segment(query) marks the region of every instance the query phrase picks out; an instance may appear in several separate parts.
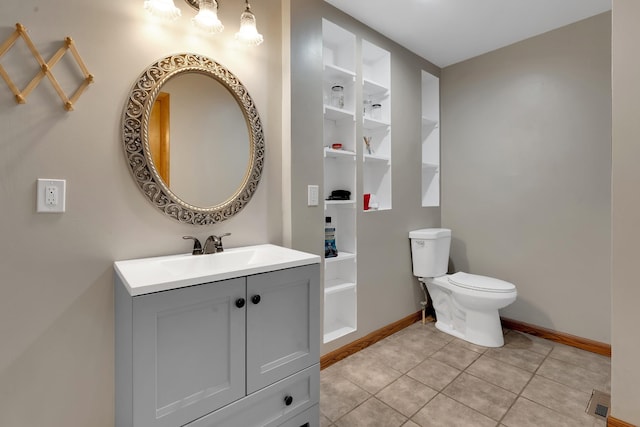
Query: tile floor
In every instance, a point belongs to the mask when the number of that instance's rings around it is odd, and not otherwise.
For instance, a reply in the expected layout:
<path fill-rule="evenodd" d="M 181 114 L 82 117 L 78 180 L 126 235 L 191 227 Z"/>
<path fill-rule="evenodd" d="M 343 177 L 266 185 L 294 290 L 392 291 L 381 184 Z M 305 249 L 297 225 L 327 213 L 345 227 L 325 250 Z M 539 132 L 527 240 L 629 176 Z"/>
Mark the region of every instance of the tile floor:
<path fill-rule="evenodd" d="M 438 331 L 432 322 L 424 325 L 419 322 L 321 371 L 320 427 L 429 427 L 433 426 L 454 427 L 478 426 L 523 427 L 604 427 L 606 421 L 585 413 L 593 388 L 610 394 L 610 358 L 514 331 L 505 331 L 505 347 L 495 349 L 477 346 Z"/>

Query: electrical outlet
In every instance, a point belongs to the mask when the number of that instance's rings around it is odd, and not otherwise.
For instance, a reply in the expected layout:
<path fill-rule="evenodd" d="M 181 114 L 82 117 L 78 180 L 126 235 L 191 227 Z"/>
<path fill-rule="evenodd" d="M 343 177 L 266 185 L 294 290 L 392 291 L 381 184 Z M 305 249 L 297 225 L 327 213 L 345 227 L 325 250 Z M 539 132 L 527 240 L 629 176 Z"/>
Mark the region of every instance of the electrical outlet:
<path fill-rule="evenodd" d="M 58 202 L 58 189 L 56 186 L 52 185 L 46 185 L 45 188 L 45 205 L 50 207 L 54 207 L 57 206 Z"/>
<path fill-rule="evenodd" d="M 65 198 L 66 180 L 60 179 L 37 179 L 37 212 L 48 213 L 58 213 L 65 212 Z"/>

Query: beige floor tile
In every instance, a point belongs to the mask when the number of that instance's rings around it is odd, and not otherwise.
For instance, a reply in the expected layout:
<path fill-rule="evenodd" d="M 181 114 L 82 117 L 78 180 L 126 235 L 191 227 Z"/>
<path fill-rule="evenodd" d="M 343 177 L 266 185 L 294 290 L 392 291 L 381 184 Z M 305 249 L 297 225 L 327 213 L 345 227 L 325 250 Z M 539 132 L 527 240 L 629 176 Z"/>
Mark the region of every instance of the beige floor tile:
<path fill-rule="evenodd" d="M 464 340 L 458 338 L 454 338 L 451 342 L 452 344 L 455 343 L 455 344 L 467 349 L 481 354 L 485 352 L 488 348 L 489 347 L 486 347 L 471 343 Z"/>
<path fill-rule="evenodd" d="M 516 399 L 517 395 L 466 373 L 463 373 L 442 391 L 449 397 L 497 421 L 506 413 Z"/>
<path fill-rule="evenodd" d="M 549 355 L 550 358 L 558 359 L 570 363 L 574 364 L 591 371 L 599 373 L 604 371 L 609 372 L 611 369 L 611 361 L 608 357 L 582 350 L 569 346 L 561 344 L 556 344 Z"/>
<path fill-rule="evenodd" d="M 508 427 L 539 427 L 543 426 L 556 427 L 585 427 L 583 421 L 573 419 L 522 397 L 519 397 L 503 419 L 502 424 Z"/>
<path fill-rule="evenodd" d="M 536 375 L 526 387 L 521 396 L 551 409 L 569 416 L 578 420 L 583 419 L 585 426 L 593 423 L 594 418 L 585 412 L 591 395 L 540 376 Z"/>
<path fill-rule="evenodd" d="M 549 357 L 546 359 L 537 372 L 537 374 L 573 388 L 590 394 L 594 388 L 606 392 L 609 385 L 610 377 L 610 371 L 607 370 L 599 372 L 595 372 L 565 361 Z"/>
<path fill-rule="evenodd" d="M 452 427 L 456 426 L 465 427 L 495 427 L 496 421 L 491 419 L 472 409 L 440 393 L 416 414 L 411 419 L 421 427 Z"/>
<path fill-rule="evenodd" d="M 461 371 L 435 359 L 430 359 L 426 360 L 407 373 L 407 375 L 436 390 L 440 391 L 455 379 L 459 375 Z"/>
<path fill-rule="evenodd" d="M 408 376 L 403 376 L 376 394 L 376 397 L 405 416 L 410 417 L 414 414 L 438 393 L 437 391 Z"/>
<path fill-rule="evenodd" d="M 505 330 L 505 345 L 500 348 L 486 348 L 469 343 L 437 330 L 432 322 L 424 325 L 419 322 L 323 370 L 321 374 L 321 427 L 384 426 L 422 427 L 433 426 L 458 427 L 487 426 L 514 427 L 606 427 L 606 421 L 586 414 L 585 410 L 592 389 L 610 392 L 610 362 L 607 358 L 520 332 Z"/>
<path fill-rule="evenodd" d="M 505 347 L 529 350 L 546 356 L 550 353 L 554 346 L 552 342 L 535 336 L 515 331 L 509 331 L 505 336 Z"/>
<path fill-rule="evenodd" d="M 466 371 L 468 373 L 514 393 L 520 393 L 534 374 L 520 368 L 507 364 L 483 355 L 472 364 Z"/>
<path fill-rule="evenodd" d="M 322 414 L 331 421 L 335 421 L 352 410 L 370 397 L 369 393 L 354 384 L 343 377 L 335 371 L 331 372 L 326 372 L 331 368 L 327 368 L 321 372 L 320 391 L 320 410 Z"/>
<path fill-rule="evenodd" d="M 401 376 L 402 373 L 392 368 L 393 361 L 387 361 L 383 362 L 377 358 L 377 356 L 371 352 L 367 352 L 361 351 L 345 359 L 334 365 L 337 372 L 344 377 L 368 392 L 374 394 Z"/>
<path fill-rule="evenodd" d="M 407 418 L 377 399 L 372 397 L 352 411 L 338 420 L 335 424 L 338 427 L 399 427 L 404 424 Z"/>
<path fill-rule="evenodd" d="M 429 322 L 424 325 L 423 326 L 421 322 L 417 322 L 409 327 L 404 329 L 398 333 L 393 335 L 399 337 L 406 333 L 411 334 L 420 332 L 424 334 L 428 334 L 430 339 L 439 341 L 445 344 L 450 342 L 455 338 L 451 335 L 443 332 L 439 330 L 435 327 L 435 322 Z"/>
<path fill-rule="evenodd" d="M 320 414 L 320 421 L 319 426 L 322 427 L 329 427 L 333 426 L 332 422 L 327 417 L 322 414 Z"/>
<path fill-rule="evenodd" d="M 384 340 L 368 348 L 368 354 L 386 364 L 392 364 L 395 369 L 403 373 L 404 373 L 416 366 L 426 357 L 419 353 L 408 351 L 403 347 L 401 343 L 396 340 Z"/>
<path fill-rule="evenodd" d="M 406 348 L 420 353 L 425 358 L 431 355 L 449 343 L 433 333 L 406 333 L 395 338 L 395 341 L 401 343 Z"/>
<path fill-rule="evenodd" d="M 452 341 L 440 350 L 433 354 L 432 358 L 438 360 L 458 369 L 463 370 L 466 368 L 480 356 L 480 354 L 474 351 L 468 349 L 456 342 Z"/>
<path fill-rule="evenodd" d="M 504 347 L 488 349 L 484 354 L 487 356 L 500 361 L 520 368 L 530 372 L 535 372 L 545 358 L 545 356 L 539 353 L 525 349 L 519 348 L 515 348 L 504 346 Z"/>

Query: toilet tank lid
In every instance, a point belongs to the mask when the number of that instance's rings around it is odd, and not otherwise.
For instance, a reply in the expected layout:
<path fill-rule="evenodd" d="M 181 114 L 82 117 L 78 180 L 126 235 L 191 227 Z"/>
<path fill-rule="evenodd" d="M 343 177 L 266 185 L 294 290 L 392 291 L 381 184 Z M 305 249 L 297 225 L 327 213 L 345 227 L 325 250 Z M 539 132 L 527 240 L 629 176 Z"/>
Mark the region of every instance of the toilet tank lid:
<path fill-rule="evenodd" d="M 451 230 L 443 228 L 426 228 L 422 229 L 410 231 L 409 236 L 410 238 L 421 239 L 435 239 L 445 237 L 451 237 Z"/>
<path fill-rule="evenodd" d="M 458 272 L 448 276 L 449 283 L 469 289 L 492 292 L 513 292 L 516 288 L 514 284 L 498 279 L 490 277 L 466 273 L 464 272 Z"/>

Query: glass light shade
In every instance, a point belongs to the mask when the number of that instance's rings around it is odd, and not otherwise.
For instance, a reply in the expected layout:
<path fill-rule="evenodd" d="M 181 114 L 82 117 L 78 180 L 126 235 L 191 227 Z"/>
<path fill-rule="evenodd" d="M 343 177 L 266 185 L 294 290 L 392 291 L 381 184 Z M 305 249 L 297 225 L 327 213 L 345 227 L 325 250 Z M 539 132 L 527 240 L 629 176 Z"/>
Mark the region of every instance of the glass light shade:
<path fill-rule="evenodd" d="M 223 31 L 224 27 L 217 15 L 218 4 L 216 0 L 199 0 L 199 12 L 192 20 L 193 25 L 197 28 L 208 33 L 218 33 Z"/>
<path fill-rule="evenodd" d="M 180 17 L 181 13 L 180 9 L 175 6 L 173 0 L 146 0 L 144 3 L 144 9 L 151 14 L 160 18 L 168 20 L 174 20 Z"/>
<path fill-rule="evenodd" d="M 235 34 L 235 38 L 241 42 L 249 45 L 253 45 L 257 46 L 263 42 L 263 36 L 258 33 L 256 26 L 256 20 L 254 14 L 250 11 L 250 7 L 247 2 L 247 6 L 245 10 L 241 15 L 240 22 L 240 30 Z"/>

